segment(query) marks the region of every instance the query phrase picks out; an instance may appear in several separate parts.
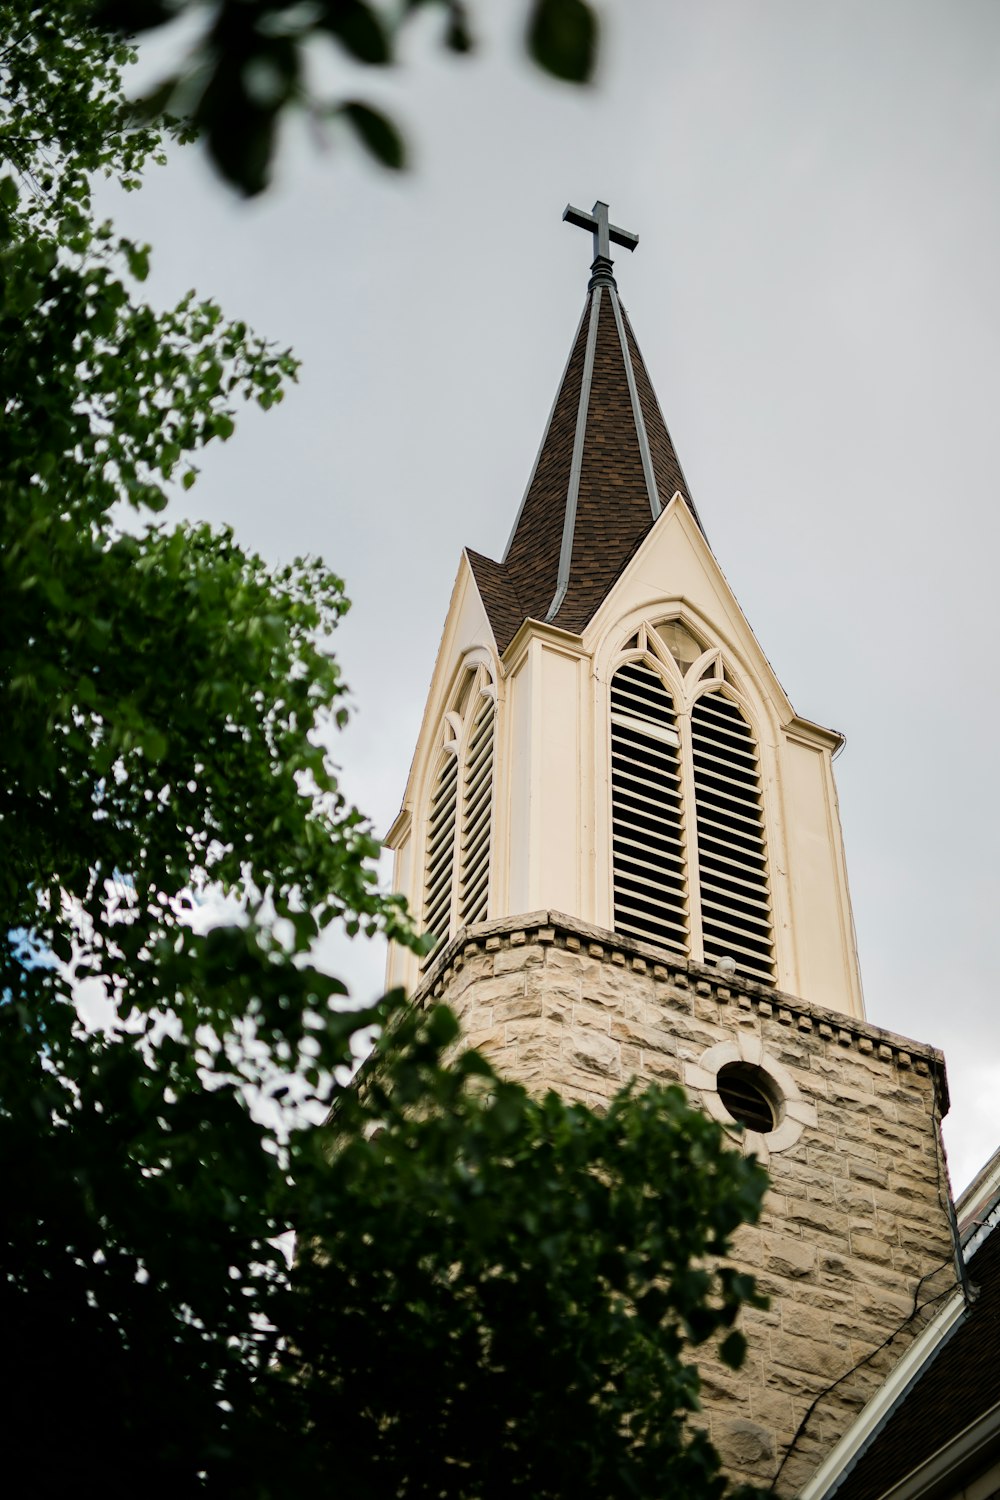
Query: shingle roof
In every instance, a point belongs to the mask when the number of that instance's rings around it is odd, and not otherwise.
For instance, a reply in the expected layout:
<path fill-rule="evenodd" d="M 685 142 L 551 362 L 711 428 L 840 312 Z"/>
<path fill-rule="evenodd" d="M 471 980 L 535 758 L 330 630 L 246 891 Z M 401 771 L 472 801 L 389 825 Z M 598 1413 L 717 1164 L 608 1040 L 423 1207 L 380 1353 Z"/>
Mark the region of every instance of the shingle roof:
<path fill-rule="evenodd" d="M 569 359 L 506 554 L 499 564 L 469 551 L 468 555 L 501 653 L 525 618 L 544 620 L 575 633 L 584 628 L 663 509 L 678 490 L 701 525 L 633 333 L 610 275 L 591 287 Z"/>
<path fill-rule="evenodd" d="M 1000 1401 L 1000 1230 L 995 1228 L 968 1263 L 969 1278 L 979 1294 L 955 1329 L 897 1403 L 851 1469 L 835 1489 L 837 1500 L 875 1500 L 920 1466 Z"/>

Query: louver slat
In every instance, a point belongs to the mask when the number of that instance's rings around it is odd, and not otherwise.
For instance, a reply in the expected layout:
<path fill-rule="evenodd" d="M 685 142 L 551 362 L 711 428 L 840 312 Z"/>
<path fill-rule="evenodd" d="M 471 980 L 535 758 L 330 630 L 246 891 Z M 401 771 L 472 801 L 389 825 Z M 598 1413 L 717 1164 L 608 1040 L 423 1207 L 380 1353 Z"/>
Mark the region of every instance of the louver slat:
<path fill-rule="evenodd" d="M 618 670 L 611 683 L 612 803 L 614 887 L 614 920 L 616 930 L 682 952 L 687 950 L 688 928 L 677 734 L 672 700 L 658 675 L 640 663 L 629 663 Z"/>
<path fill-rule="evenodd" d="M 734 958 L 739 972 L 772 984 L 775 978 L 771 908 L 767 879 L 761 786 L 757 753 L 752 734 L 737 704 L 713 692 L 698 699 L 692 711 L 692 750 L 694 763 L 699 873 L 705 958 L 710 964 L 727 955 Z"/>
<path fill-rule="evenodd" d="M 429 960 L 448 936 L 451 912 L 456 824 L 457 758 L 449 754 L 441 768 L 431 807 L 427 852 L 424 910 L 424 928 L 437 939 L 435 947 L 425 960 Z"/>
<path fill-rule="evenodd" d="M 462 879 L 460 891 L 461 920 L 467 925 L 485 920 L 487 916 L 491 841 L 491 808 L 493 783 L 494 705 L 491 698 L 485 698 L 476 713 L 467 754 L 462 841 Z"/>

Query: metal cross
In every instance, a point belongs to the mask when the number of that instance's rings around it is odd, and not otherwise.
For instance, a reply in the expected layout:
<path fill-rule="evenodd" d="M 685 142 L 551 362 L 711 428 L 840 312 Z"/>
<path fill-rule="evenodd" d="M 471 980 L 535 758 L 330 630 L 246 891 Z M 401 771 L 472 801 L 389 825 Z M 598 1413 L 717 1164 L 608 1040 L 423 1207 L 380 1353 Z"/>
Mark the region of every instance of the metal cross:
<path fill-rule="evenodd" d="M 639 236 L 609 223 L 608 205 L 599 200 L 594 205 L 592 213 L 587 213 L 568 204 L 562 217 L 573 225 L 592 231 L 595 261 L 602 259 L 610 262 L 610 244 L 614 243 L 632 251 L 637 247 Z"/>

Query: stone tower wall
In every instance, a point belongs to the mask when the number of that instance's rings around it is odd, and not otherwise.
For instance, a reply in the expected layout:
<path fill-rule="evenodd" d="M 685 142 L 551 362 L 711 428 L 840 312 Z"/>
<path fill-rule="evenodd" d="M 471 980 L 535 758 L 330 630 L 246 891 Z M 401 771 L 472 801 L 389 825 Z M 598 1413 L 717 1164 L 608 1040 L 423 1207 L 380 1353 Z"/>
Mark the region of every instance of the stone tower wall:
<path fill-rule="evenodd" d="M 955 1282 L 948 1182 L 938 1126 L 948 1104 L 942 1056 L 933 1049 L 758 985 L 664 955 L 654 948 L 546 911 L 462 931 L 439 957 L 414 998 L 442 998 L 458 1013 L 467 1041 L 483 1050 L 503 1073 L 539 1093 L 550 1088 L 599 1108 L 630 1080 L 685 1083 L 690 1097 L 719 1116 L 710 1058 L 741 1057 L 773 1067 L 787 1094 L 787 1123 L 762 1141 L 772 1184 L 760 1224 L 740 1230 L 734 1259 L 753 1273 L 772 1300 L 769 1310 L 743 1316 L 750 1349 L 743 1369 L 733 1373 L 706 1355 L 700 1360 L 704 1419 L 732 1477 L 769 1485 L 781 1467 L 778 1494 L 795 1495 Z"/>

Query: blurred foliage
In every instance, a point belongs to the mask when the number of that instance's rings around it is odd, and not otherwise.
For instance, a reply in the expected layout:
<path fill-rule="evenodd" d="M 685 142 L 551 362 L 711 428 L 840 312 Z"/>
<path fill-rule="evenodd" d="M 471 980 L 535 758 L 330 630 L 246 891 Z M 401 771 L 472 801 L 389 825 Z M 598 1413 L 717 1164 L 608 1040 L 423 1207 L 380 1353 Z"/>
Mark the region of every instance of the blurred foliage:
<path fill-rule="evenodd" d="M 673 1089 L 621 1095 L 604 1116 L 500 1081 L 477 1054 L 459 1051 L 450 1012 L 408 1010 L 397 993 L 368 1010 L 345 1009 L 343 985 L 311 961 L 314 939 L 333 920 L 417 945 L 401 903 L 376 891 L 369 826 L 343 799 L 322 739 L 342 717 L 344 687 L 325 640 L 346 606 L 339 582 L 313 561 L 273 570 L 224 533 L 158 520 L 173 485 L 194 480 L 197 450 L 232 433 L 237 401 L 277 402 L 295 362 L 192 295 L 164 314 L 140 300 L 150 252 L 92 217 L 91 181 L 106 172 L 132 188 L 162 147 L 156 128 L 136 126 L 119 89 L 129 50 L 84 24 L 80 7 L 1 2 L 0 207 L 0 711 L 0 1166 L 0 1321 L 11 1378 L 5 1403 L 5 1463 L 44 1495 L 71 1483 L 107 1496 L 210 1491 L 229 1497 L 300 1497 L 328 1489 L 363 1497 L 719 1496 L 716 1454 L 688 1416 L 698 1407 L 693 1350 L 712 1339 L 733 1366 L 744 1354 L 735 1318 L 758 1294 L 726 1261 L 735 1228 L 758 1214 L 766 1177 Z M 199 933 L 190 918 L 213 891 L 236 902 L 240 919 Z M 103 1026 L 85 1026 L 79 1007 L 87 985 L 103 1006 Z M 375 1033 L 381 1048 L 356 1087 L 350 1078 Z"/>
<path fill-rule="evenodd" d="M 205 21 L 182 67 L 162 80 L 137 108 L 144 118 L 171 112 L 188 121 L 203 140 L 216 170 L 243 194 L 255 195 L 267 186 L 283 114 L 296 107 L 321 123 L 338 117 L 351 127 L 366 150 L 385 167 L 398 170 L 406 164 L 405 142 L 396 124 L 369 101 L 321 98 L 310 87 L 307 48 L 318 38 L 332 43 L 346 60 L 364 67 L 386 67 L 396 62 L 400 38 L 415 15 L 433 9 L 442 13 L 443 47 L 459 55 L 474 48 L 473 30 L 465 0 L 403 0 L 393 8 L 370 0 L 211 0 L 94 0 L 95 22 L 123 36 L 136 36 L 170 25 L 182 12 L 203 12 Z M 590 0 L 530 0 L 525 32 L 527 54 L 545 72 L 567 82 L 582 83 L 591 79 L 598 55 L 598 21 Z"/>

